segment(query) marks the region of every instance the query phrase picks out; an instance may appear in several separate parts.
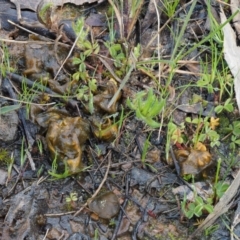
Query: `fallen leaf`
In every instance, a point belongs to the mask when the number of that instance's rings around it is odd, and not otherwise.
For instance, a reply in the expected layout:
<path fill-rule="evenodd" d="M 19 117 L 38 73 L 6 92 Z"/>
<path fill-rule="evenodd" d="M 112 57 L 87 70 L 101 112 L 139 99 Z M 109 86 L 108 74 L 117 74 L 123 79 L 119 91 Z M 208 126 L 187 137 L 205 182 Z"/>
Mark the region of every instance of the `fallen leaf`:
<path fill-rule="evenodd" d="M 233 24 L 235 29 L 238 34 L 238 39 L 240 39 L 240 13 L 238 12 L 238 14 L 234 16 L 233 20 Z M 233 14 L 237 11 L 238 11 L 239 8 L 240 2 L 239 0 L 231 0 L 231 5 L 230 3 L 232 14 Z"/>
<path fill-rule="evenodd" d="M 224 41 L 224 56 L 227 63 L 234 78 L 234 82 L 235 92 L 238 108 L 239 110 L 240 108 L 240 59 L 240 47 L 237 46 L 236 39 L 236 35 L 234 31 L 229 23 L 228 23 L 223 27 Z M 223 23 L 227 20 L 225 15 L 222 9 L 221 10 L 220 15 L 221 19 L 221 23 Z"/>

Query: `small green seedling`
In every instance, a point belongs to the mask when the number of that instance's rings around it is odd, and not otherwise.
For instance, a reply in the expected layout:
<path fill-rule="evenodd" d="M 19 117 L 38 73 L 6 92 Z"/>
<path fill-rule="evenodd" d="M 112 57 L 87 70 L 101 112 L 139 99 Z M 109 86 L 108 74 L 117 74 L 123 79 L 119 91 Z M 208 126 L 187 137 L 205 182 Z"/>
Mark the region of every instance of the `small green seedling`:
<path fill-rule="evenodd" d="M 184 199 L 182 203 L 181 202 L 181 207 L 185 216 L 190 219 L 194 217 L 194 216 L 198 217 L 202 216 L 203 212 L 203 211 L 207 211 L 209 213 L 213 212 L 212 199 L 207 199 L 207 203 L 206 204 L 200 196 L 196 196 L 193 202 L 189 203 L 187 203 L 186 195 L 185 197 L 184 195 Z"/>
<path fill-rule="evenodd" d="M 9 152 L 8 154 L 7 150 L 4 149 L 0 149 L 0 163 L 2 162 L 7 165 L 8 173 L 8 181 L 11 177 L 11 174 L 12 168 L 14 161 L 13 155 L 12 153 L 10 157 Z"/>
<path fill-rule="evenodd" d="M 158 116 L 163 110 L 166 104 L 166 99 L 162 98 L 163 97 L 158 97 L 153 93 L 153 89 L 151 87 L 148 92 L 148 94 L 144 91 L 138 92 L 132 102 L 130 99 L 127 100 L 127 104 L 131 109 L 135 111 L 136 117 L 140 120 L 141 120 L 149 126 L 153 128 L 157 128 L 161 126 L 161 124 L 153 119 L 154 118 Z"/>
<path fill-rule="evenodd" d="M 66 196 L 66 201 L 68 209 L 68 210 L 75 209 L 76 207 L 76 202 L 78 199 L 78 194 L 75 192 L 71 192 L 69 196 L 67 198 Z"/>
<path fill-rule="evenodd" d="M 229 98 L 224 102 L 224 105 L 219 105 L 215 107 L 215 112 L 219 114 L 220 113 L 224 110 L 228 112 L 233 112 L 234 109 L 232 100 L 233 99 Z"/>
<path fill-rule="evenodd" d="M 73 193 L 70 193 L 69 197 L 66 197 L 66 202 L 68 203 L 73 201 L 77 201 L 78 197 L 77 199 L 77 193 L 75 192 L 71 192 Z"/>
<path fill-rule="evenodd" d="M 57 161 L 57 154 L 56 154 L 54 159 L 52 163 L 52 169 L 48 171 L 49 175 L 51 175 L 53 178 L 53 180 L 58 179 L 63 179 L 68 177 L 72 175 L 72 173 L 70 172 L 68 167 L 66 161 L 64 161 L 64 172 L 62 173 L 57 173 L 58 166 Z"/>
<path fill-rule="evenodd" d="M 37 145 L 40 155 L 43 155 L 43 145 L 41 140 L 39 139 L 36 140 Z"/>
<path fill-rule="evenodd" d="M 77 90 L 77 99 L 79 100 L 84 100 L 83 105 L 85 101 L 86 102 L 89 104 L 86 107 L 90 113 L 91 114 L 95 113 L 94 112 L 93 97 L 93 93 L 96 92 L 97 88 L 97 83 L 96 79 L 89 79 L 88 82 L 88 86 L 86 85 L 84 85 Z"/>
<path fill-rule="evenodd" d="M 174 15 L 177 9 L 177 8 L 179 5 L 180 0 L 165 0 L 161 1 L 163 5 L 164 8 L 163 11 L 169 18 L 172 18 Z"/>
<path fill-rule="evenodd" d="M 222 160 L 220 159 L 218 159 L 217 165 L 216 176 L 215 174 L 214 190 L 214 195 L 216 200 L 219 200 L 223 195 L 225 193 L 229 186 L 229 184 L 223 181 L 219 181 L 220 168 L 221 166 Z"/>

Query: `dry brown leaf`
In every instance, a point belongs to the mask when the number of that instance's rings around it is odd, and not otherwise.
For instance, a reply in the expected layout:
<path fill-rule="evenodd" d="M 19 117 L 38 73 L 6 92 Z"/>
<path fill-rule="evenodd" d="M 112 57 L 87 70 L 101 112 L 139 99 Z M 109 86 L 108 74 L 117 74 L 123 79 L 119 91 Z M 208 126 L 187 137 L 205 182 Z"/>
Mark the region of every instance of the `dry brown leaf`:
<path fill-rule="evenodd" d="M 240 13 L 238 13 L 238 14 L 234 16 L 233 20 L 233 24 L 236 31 L 238 35 L 238 39 L 240 39 Z M 237 11 L 238 11 L 240 4 L 240 0 L 231 0 L 231 5 L 230 3 L 232 14 L 233 14 Z"/>
<path fill-rule="evenodd" d="M 240 47 L 237 46 L 236 41 L 236 35 L 234 31 L 229 23 L 228 23 L 223 27 L 224 39 L 224 56 L 234 78 L 234 82 L 235 92 L 238 108 L 239 110 L 240 108 Z M 221 19 L 221 23 L 225 23 L 227 19 L 222 9 L 220 15 Z"/>

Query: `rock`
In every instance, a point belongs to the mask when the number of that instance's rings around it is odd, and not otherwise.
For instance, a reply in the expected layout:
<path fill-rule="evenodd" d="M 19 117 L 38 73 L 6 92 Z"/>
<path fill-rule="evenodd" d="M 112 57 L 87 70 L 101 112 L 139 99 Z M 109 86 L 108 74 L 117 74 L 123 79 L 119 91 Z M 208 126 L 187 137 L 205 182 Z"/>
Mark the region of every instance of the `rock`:
<path fill-rule="evenodd" d="M 12 111 L 5 114 L 1 115 L 0 116 L 0 141 L 7 142 L 9 142 L 15 140 L 17 135 L 18 120 L 18 116 L 16 112 L 17 111 Z"/>

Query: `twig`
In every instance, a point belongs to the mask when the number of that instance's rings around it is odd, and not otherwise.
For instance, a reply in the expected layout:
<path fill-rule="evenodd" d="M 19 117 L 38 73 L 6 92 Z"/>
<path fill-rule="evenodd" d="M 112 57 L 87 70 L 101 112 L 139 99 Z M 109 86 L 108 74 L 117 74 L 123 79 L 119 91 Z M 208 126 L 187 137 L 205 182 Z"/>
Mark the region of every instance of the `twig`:
<path fill-rule="evenodd" d="M 37 36 L 38 36 L 40 35 L 36 33 L 23 27 L 18 24 L 15 23 L 10 20 L 7 20 L 9 23 L 27 32 L 33 34 Z"/>
<path fill-rule="evenodd" d="M 92 196 L 92 197 L 88 199 L 88 201 L 73 215 L 76 216 L 81 213 L 82 210 L 87 207 L 90 202 L 92 202 L 97 195 L 100 191 L 102 187 L 107 179 L 111 163 L 111 156 L 112 158 L 111 154 L 109 154 L 108 161 L 108 165 L 103 179 L 101 183 L 98 188 Z"/>
<path fill-rule="evenodd" d="M 61 70 L 65 64 L 67 60 L 68 60 L 72 53 L 82 33 L 83 29 L 83 27 L 79 33 L 78 33 L 77 37 L 74 42 L 67 56 L 60 67 L 55 76 L 53 80 L 57 80 L 56 79 Z"/>
<path fill-rule="evenodd" d="M 20 41 L 15 40 L 7 39 L 0 38 L 0 41 L 4 42 L 8 42 L 16 44 L 26 44 L 33 43 L 45 45 L 53 45 L 55 44 L 54 40 L 48 39 L 51 41 L 40 41 L 36 40 Z M 58 42 L 58 44 L 65 47 L 70 48 L 70 45 L 60 42 Z"/>
<path fill-rule="evenodd" d="M 26 154 L 27 156 L 32 170 L 35 171 L 36 169 L 35 164 L 29 151 L 27 150 L 29 149 L 25 149 Z"/>
<path fill-rule="evenodd" d="M 132 64 L 126 75 L 122 81 L 118 89 L 115 93 L 111 100 L 110 101 L 107 107 L 110 108 L 112 105 L 116 100 L 119 95 L 120 91 L 122 90 L 126 83 L 129 79 L 133 70 L 136 67 L 134 66 L 136 65 Z"/>
<path fill-rule="evenodd" d="M 77 211 L 68 211 L 70 212 L 66 212 L 54 214 L 44 214 L 45 217 L 58 217 L 72 214 L 76 212 Z"/>
<path fill-rule="evenodd" d="M 100 60 L 106 68 L 107 68 L 114 78 L 114 79 L 120 83 L 123 81 L 115 74 L 113 70 L 107 62 L 101 57 L 99 57 Z"/>
<path fill-rule="evenodd" d="M 45 240 L 48 234 L 50 228 L 47 228 L 46 232 L 44 236 L 43 240 Z"/>

